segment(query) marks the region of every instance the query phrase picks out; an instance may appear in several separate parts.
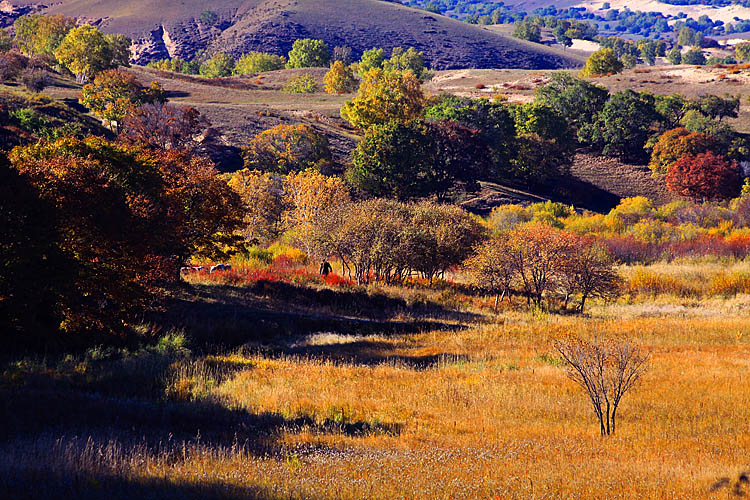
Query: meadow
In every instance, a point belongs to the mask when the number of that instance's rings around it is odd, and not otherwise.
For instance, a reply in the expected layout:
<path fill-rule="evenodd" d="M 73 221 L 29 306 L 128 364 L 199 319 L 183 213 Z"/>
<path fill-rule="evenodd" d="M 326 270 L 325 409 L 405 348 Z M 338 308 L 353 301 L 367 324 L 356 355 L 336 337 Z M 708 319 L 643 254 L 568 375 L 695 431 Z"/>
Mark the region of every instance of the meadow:
<path fill-rule="evenodd" d="M 73 354 L 6 359 L 0 385 L 4 443 L 0 452 L 0 495 L 6 498 L 458 498 L 733 498 L 748 493 L 750 430 L 750 327 L 748 290 L 738 294 L 682 293 L 674 283 L 698 283 L 750 270 L 748 262 L 689 261 L 620 268 L 629 289 L 617 302 L 594 302 L 584 317 L 546 308 L 529 310 L 520 298 L 505 301 L 493 312 L 492 300 L 448 280 L 430 288 L 418 281 L 403 287 L 373 285 L 361 288 L 342 278 L 319 279 L 313 267 L 282 260 L 267 267 L 245 263 L 224 274 L 190 274 L 167 311 L 137 326 L 143 336 L 156 339 L 150 347 L 96 348 Z M 567 377 L 564 363 L 554 349 L 553 340 L 564 334 L 631 339 L 652 353 L 649 368 L 639 385 L 623 399 L 616 435 L 601 439 L 587 395 Z M 644 272 L 665 286 L 641 290 Z"/>

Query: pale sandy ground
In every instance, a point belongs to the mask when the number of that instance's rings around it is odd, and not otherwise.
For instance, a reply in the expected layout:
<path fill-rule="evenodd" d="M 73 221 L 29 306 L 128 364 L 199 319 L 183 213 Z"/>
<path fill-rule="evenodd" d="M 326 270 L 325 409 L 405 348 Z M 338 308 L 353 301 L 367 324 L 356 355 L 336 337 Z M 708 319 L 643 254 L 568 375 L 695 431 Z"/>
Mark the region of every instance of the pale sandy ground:
<path fill-rule="evenodd" d="M 707 15 L 713 20 L 719 20 L 729 23 L 734 21 L 734 16 L 743 19 L 750 19 L 750 8 L 739 6 L 741 5 L 732 5 L 725 7 L 716 7 L 700 5 L 671 5 L 654 0 L 609 0 L 611 8 L 620 10 L 626 7 L 633 11 L 651 12 L 649 11 L 661 12 L 666 15 L 676 15 L 681 12 L 685 13 L 687 16 L 697 20 L 702 15 Z M 575 5 L 578 7 L 584 7 L 591 11 L 599 10 L 605 2 L 597 0 L 587 0 Z"/>

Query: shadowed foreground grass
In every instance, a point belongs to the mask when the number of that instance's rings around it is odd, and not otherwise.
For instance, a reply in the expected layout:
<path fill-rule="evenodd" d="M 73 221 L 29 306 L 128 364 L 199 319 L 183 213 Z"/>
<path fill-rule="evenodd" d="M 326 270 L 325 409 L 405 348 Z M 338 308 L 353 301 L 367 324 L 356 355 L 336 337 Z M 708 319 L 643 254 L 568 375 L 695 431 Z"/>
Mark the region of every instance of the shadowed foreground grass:
<path fill-rule="evenodd" d="M 98 354 L 58 360 L 35 360 L 8 364 L 3 375 L 1 418 L 8 423 L 0 437 L 0 497 L 9 498 L 384 498 L 588 499 L 605 498 L 742 498 L 750 489 L 742 474 L 750 469 L 750 318 L 745 314 L 750 298 L 739 294 L 727 308 L 715 300 L 693 303 L 690 316 L 680 309 L 660 309 L 643 314 L 643 303 L 594 306 L 588 318 L 518 311 L 485 316 L 482 322 L 462 329 L 430 328 L 382 333 L 365 330 L 347 332 L 348 323 L 331 323 L 335 330 L 311 332 L 245 345 L 224 354 L 187 352 L 179 346 L 127 354 Z M 583 335 L 619 335 L 637 341 L 652 352 L 651 366 L 638 389 L 626 396 L 620 408 L 617 435 L 601 440 L 587 397 L 567 377 L 551 341 L 565 331 Z M 666 304 L 680 305 L 678 299 L 660 298 Z"/>

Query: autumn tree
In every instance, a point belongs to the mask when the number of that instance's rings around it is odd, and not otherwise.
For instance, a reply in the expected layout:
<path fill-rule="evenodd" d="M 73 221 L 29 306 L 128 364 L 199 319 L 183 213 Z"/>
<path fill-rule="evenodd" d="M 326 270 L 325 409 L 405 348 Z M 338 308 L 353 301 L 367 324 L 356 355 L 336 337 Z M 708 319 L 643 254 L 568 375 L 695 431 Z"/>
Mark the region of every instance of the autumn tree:
<path fill-rule="evenodd" d="M 19 17 L 14 23 L 15 35 L 15 42 L 23 53 L 29 56 L 39 54 L 54 57 L 56 50 L 66 36 L 76 25 L 76 19 L 58 15 L 50 16 L 46 15 L 33 14 Z"/>
<path fill-rule="evenodd" d="M 714 138 L 705 134 L 695 132 L 691 132 L 684 128 L 680 127 L 668 131 L 660 136 L 653 149 L 649 166 L 655 175 L 666 175 L 669 169 L 677 160 L 686 155 L 690 154 L 694 155 L 711 151 L 718 152 L 720 146 Z"/>
<path fill-rule="evenodd" d="M 602 339 L 596 338 L 591 342 L 572 336 L 555 341 L 555 348 L 566 363 L 568 377 L 585 390 L 593 406 L 594 411 L 600 425 L 600 435 L 604 437 L 615 433 L 617 411 L 624 395 L 636 386 L 647 369 L 650 356 L 637 345 L 627 340 Z"/>
<path fill-rule="evenodd" d="M 339 94 L 350 93 L 356 90 L 358 86 L 358 82 L 354 76 L 353 70 L 349 66 L 345 66 L 341 61 L 335 61 L 331 66 L 329 71 L 324 78 L 325 90 L 330 94 Z"/>
<path fill-rule="evenodd" d="M 153 82 L 149 88 L 144 88 L 133 74 L 118 69 L 99 72 L 94 78 L 93 82 L 83 87 L 80 102 L 91 110 L 108 123 L 113 131 L 119 131 L 126 114 L 130 109 L 147 103 L 166 102 L 166 94 L 157 82 Z"/>
<path fill-rule="evenodd" d="M 465 262 L 464 266 L 469 272 L 475 285 L 495 295 L 495 309 L 497 309 L 498 303 L 510 295 L 516 275 L 514 265 L 514 261 L 511 257 L 511 248 L 508 244 L 508 239 L 503 236 L 495 236 L 478 246 L 472 256 Z"/>
<path fill-rule="evenodd" d="M 232 75 L 236 63 L 234 59 L 231 55 L 222 52 L 218 52 L 200 66 L 199 72 L 201 76 L 212 79 L 217 78 L 227 77 Z"/>
<path fill-rule="evenodd" d="M 286 63 L 286 58 L 275 54 L 252 51 L 242 55 L 237 62 L 233 70 L 234 75 L 246 75 L 283 69 Z"/>
<path fill-rule="evenodd" d="M 283 174 L 295 171 L 305 170 L 311 168 L 319 170 L 326 167 L 331 161 L 332 157 L 327 139 L 309 126 L 304 124 L 296 125 L 280 125 L 264 131 L 252 139 L 243 151 L 244 160 L 246 168 Z"/>
<path fill-rule="evenodd" d="M 471 255 L 473 247 L 485 238 L 485 230 L 476 217 L 471 215 L 463 209 L 454 205 L 440 204 L 428 200 L 409 206 L 410 217 L 406 229 L 405 241 L 411 268 L 419 273 L 432 284 L 435 277 L 442 276 L 453 266 L 463 262 Z"/>
<path fill-rule="evenodd" d="M 727 160 L 724 156 L 709 152 L 685 155 L 672 164 L 666 175 L 666 185 L 670 192 L 684 196 L 700 200 L 726 199 L 736 196 L 739 191 L 739 170 L 736 162 Z"/>
<path fill-rule="evenodd" d="M 330 51 L 328 45 L 321 40 L 309 39 L 298 39 L 293 44 L 292 49 L 288 55 L 288 61 L 286 64 L 287 69 L 314 67 L 325 67 L 329 66 L 330 58 Z"/>
<path fill-rule="evenodd" d="M 86 25 L 71 29 L 54 52 L 56 58 L 60 64 L 64 66 L 74 74 L 79 83 L 85 83 L 98 72 L 116 67 L 118 62 L 122 61 L 122 54 L 114 52 L 115 48 L 121 51 L 121 47 L 113 47 L 110 43 L 113 39 L 109 39 L 96 28 Z"/>
<path fill-rule="evenodd" d="M 182 107 L 160 102 L 130 107 L 123 121 L 120 139 L 125 142 L 144 146 L 156 149 L 174 149 L 195 152 L 199 147 L 202 140 L 208 135 L 210 123 L 198 110 L 190 106 Z"/>
<path fill-rule="evenodd" d="M 277 237 L 282 231 L 282 216 L 284 209 L 284 190 L 281 176 L 256 170 L 242 169 L 229 175 L 228 184 L 240 197 L 244 206 L 242 225 L 239 232 L 247 242 L 267 242 Z"/>
<path fill-rule="evenodd" d="M 612 49 L 606 48 L 602 48 L 593 53 L 587 60 L 583 70 L 581 72 L 581 77 L 590 77 L 600 75 L 605 75 L 613 73 L 620 73 L 623 69 L 623 64 L 617 57 Z"/>
<path fill-rule="evenodd" d="M 315 170 L 310 169 L 303 171 L 290 173 L 284 178 L 283 187 L 283 200 L 284 204 L 283 221 L 286 228 L 293 229 L 298 239 L 308 254 L 312 252 L 307 235 L 312 231 L 315 221 L 325 213 L 349 202 L 349 192 L 344 182 L 340 177 L 326 176 Z"/>
<path fill-rule="evenodd" d="M 403 123 L 414 120 L 422 116 L 426 100 L 421 88 L 421 83 L 411 71 L 392 71 L 388 72 L 380 69 L 374 69 L 367 72 L 363 77 L 358 94 L 353 100 L 344 104 L 341 111 L 341 116 L 355 126 L 364 129 L 375 124 L 384 124 L 390 121 Z"/>
<path fill-rule="evenodd" d="M 0 54 L 0 81 L 4 82 L 8 82 L 14 79 L 27 67 L 29 60 L 27 57 L 16 51 L 12 50 L 5 53 Z"/>
<path fill-rule="evenodd" d="M 152 151 L 111 143 L 99 138 L 79 139 L 67 138 L 14 149 L 10 156 L 12 167 L 26 178 L 43 203 L 50 205 L 53 212 L 54 244 L 70 267 L 64 270 L 65 288 L 55 294 L 55 303 L 50 312 L 64 332 L 91 331 L 123 332 L 126 322 L 130 321 L 159 295 L 159 284 L 178 279 L 179 266 L 196 251 L 206 255 L 220 255 L 231 234 L 239 224 L 241 216 L 239 199 L 218 176 L 209 160 L 174 151 Z M 44 280 L 56 280 L 58 275 L 53 274 Z M 42 281 L 41 288 L 51 281 Z"/>
<path fill-rule="evenodd" d="M 617 297 L 621 287 L 622 279 L 615 268 L 615 262 L 604 245 L 589 237 L 568 234 L 568 247 L 571 251 L 565 253 L 560 259 L 559 276 L 558 280 L 564 297 L 564 307 L 566 307 L 572 295 L 577 294 L 581 297 L 577 308 L 578 312 L 583 313 L 587 299 L 593 297 L 598 297 L 607 299 Z"/>

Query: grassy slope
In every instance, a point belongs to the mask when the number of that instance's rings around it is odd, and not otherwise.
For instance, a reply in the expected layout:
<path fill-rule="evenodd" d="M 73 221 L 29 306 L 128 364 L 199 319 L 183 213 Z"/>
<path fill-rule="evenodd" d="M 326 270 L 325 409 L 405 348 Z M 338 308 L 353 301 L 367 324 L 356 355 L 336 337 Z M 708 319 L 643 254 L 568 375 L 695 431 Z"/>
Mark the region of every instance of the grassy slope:
<path fill-rule="evenodd" d="M 206 341 L 245 344 L 235 355 L 223 356 L 211 347 L 201 355 L 182 357 L 169 346 L 124 359 L 107 359 L 107 351 L 95 350 L 84 358 L 7 364 L 0 382 L 0 416 L 5 423 L 0 432 L 0 493 L 11 498 L 244 498 L 283 499 L 437 498 L 728 499 L 738 475 L 748 467 L 746 451 L 750 445 L 750 393 L 745 382 L 750 375 L 750 321 L 745 313 L 750 297 L 690 299 L 668 296 L 623 299 L 615 305 L 594 304 L 586 317 L 527 312 L 504 305 L 500 316 L 489 312 L 490 297 L 480 302 L 462 294 L 412 288 L 326 291 L 272 282 L 248 287 L 196 285 L 177 296 L 168 314 L 190 333 L 204 332 Z M 563 331 L 584 335 L 622 335 L 653 352 L 650 367 L 640 386 L 622 400 L 616 435 L 601 440 L 587 397 L 568 379 L 553 346 L 554 337 Z M 727 272 L 722 266 L 658 265 L 658 270 L 682 280 L 708 279 L 707 274 Z M 748 272 L 747 263 L 732 268 Z"/>

